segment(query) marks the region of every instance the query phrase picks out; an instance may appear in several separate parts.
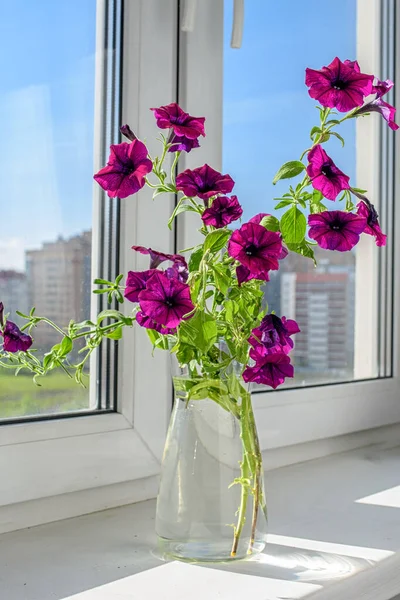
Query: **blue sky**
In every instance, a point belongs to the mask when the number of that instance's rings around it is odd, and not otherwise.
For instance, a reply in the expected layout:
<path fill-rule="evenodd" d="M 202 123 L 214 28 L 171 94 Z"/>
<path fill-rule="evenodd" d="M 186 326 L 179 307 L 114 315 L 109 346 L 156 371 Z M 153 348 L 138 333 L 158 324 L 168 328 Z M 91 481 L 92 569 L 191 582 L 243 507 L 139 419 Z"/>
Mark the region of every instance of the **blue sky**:
<path fill-rule="evenodd" d="M 275 187 L 271 183 L 275 173 L 284 162 L 298 159 L 308 143 L 311 126 L 318 124 L 318 112 L 315 107 L 316 102 L 309 97 L 304 83 L 305 67 L 319 68 L 330 63 L 337 54 L 342 60 L 356 58 L 356 0 L 335 0 L 334 9 L 319 0 L 248 0 L 245 4 L 245 23 L 242 47 L 239 51 L 230 48 L 233 0 L 225 0 L 224 81 L 224 127 L 223 160 L 224 172 L 229 172 L 236 182 L 235 190 L 243 206 L 245 219 L 259 212 L 269 212 L 274 205 L 272 198 L 287 190 L 287 182 Z M 342 132 L 348 143 L 343 150 L 338 139 L 329 143 L 329 151 L 339 167 L 352 177 L 355 172 L 355 133 L 354 122 L 342 126 Z"/>
<path fill-rule="evenodd" d="M 42 241 L 55 239 L 59 234 L 70 235 L 91 227 L 92 195 L 95 23 L 95 0 L 15 0 L 2 3 L 0 68 L 2 75 L 0 82 L 0 159 L 2 166 L 2 223 L 6 223 L 0 237 L 0 268 L 24 268 L 24 248 L 38 247 Z M 320 0 L 293 1 L 247 0 L 242 50 L 229 49 L 232 0 L 226 0 L 224 104 L 224 170 L 229 171 L 237 182 L 235 190 L 245 209 L 245 217 L 272 208 L 272 197 L 280 192 L 269 183 L 281 163 L 297 158 L 307 145 L 309 128 L 314 124 L 317 113 L 304 85 L 304 70 L 307 65 L 317 68 L 330 62 L 335 55 L 345 58 L 355 58 L 355 0 L 336 0 L 334 9 L 322 9 Z M 343 151 L 338 141 L 331 146 L 335 161 L 350 175 L 354 174 L 354 131 L 351 123 L 347 128 L 348 145 Z"/>

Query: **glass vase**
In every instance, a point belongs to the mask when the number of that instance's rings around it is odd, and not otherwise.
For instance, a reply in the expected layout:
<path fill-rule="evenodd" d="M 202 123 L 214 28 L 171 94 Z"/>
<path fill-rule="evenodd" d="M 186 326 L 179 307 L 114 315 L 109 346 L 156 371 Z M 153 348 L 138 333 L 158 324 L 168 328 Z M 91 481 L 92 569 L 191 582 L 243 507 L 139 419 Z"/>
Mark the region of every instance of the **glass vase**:
<path fill-rule="evenodd" d="M 189 395 L 188 389 L 193 389 L 191 375 L 185 367 L 174 378 L 175 401 L 163 456 L 159 493 L 157 502 L 156 525 L 160 551 L 164 556 L 185 560 L 210 561 L 223 561 L 243 558 L 262 551 L 266 541 L 267 519 L 261 455 L 249 392 L 242 382 L 234 385 L 241 392 L 237 402 L 229 400 L 224 382 L 213 381 L 213 387 L 208 389 L 208 381 L 195 380 L 199 390 L 196 394 Z"/>

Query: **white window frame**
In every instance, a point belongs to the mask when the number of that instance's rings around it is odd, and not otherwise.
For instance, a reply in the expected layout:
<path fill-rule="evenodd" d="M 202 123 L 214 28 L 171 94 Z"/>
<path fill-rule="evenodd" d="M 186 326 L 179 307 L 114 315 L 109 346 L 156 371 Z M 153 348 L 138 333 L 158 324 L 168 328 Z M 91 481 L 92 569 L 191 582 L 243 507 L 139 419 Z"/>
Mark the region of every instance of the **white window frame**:
<path fill-rule="evenodd" d="M 168 354 L 159 351 L 152 357 L 145 331 L 137 329 L 127 331 L 119 346 L 119 392 L 117 412 L 4 426 L 0 432 L 0 533 L 149 498 L 156 495 L 164 441 L 171 408 L 172 396 Z M 156 152 L 154 117 L 148 108 L 177 100 L 191 113 L 207 116 L 207 135 L 200 148 L 181 161 L 180 168 L 194 167 L 207 162 L 221 169 L 222 141 L 223 1 L 205 0 L 197 3 L 195 26 L 192 32 L 179 32 L 179 18 L 182 13 L 182 0 L 125 0 L 122 119 L 147 143 L 151 154 Z M 268 451 L 268 466 L 275 466 L 362 444 L 372 435 L 357 434 L 354 438 L 339 438 L 336 443 L 334 437 L 400 422 L 398 353 L 395 344 L 394 378 L 292 390 L 254 395 L 254 400 L 262 448 Z M 146 258 L 129 250 L 134 243 L 170 251 L 177 249 L 194 245 L 198 224 L 190 213 L 180 216 L 174 237 L 165 225 L 174 205 L 174 197 L 152 200 L 148 189 L 121 203 L 120 272 L 147 268 Z M 359 13 L 359 27 L 363 34 L 359 39 L 359 56 L 364 68 L 377 71 L 375 47 L 380 43 L 376 35 L 379 0 L 359 0 L 364 7 Z M 371 124 L 371 129 L 358 132 L 369 190 L 375 189 L 376 162 L 372 150 L 379 134 L 378 126 Z M 365 289 L 376 281 L 376 267 L 369 269 L 371 259 L 366 249 L 357 268 L 357 295 L 365 300 Z M 359 314 L 356 343 L 365 350 L 373 348 L 375 343 Z M 98 0 L 97 32 L 100 38 L 105 26 L 104 17 L 107 0 Z M 400 288 L 395 281 L 395 340 L 399 339 L 398 303 Z M 399 237 L 395 236 L 395 255 L 399 255 Z M 101 97 L 102 81 L 98 78 L 97 98 Z M 102 58 L 99 54 L 96 64 L 101 71 Z M 373 439 L 386 436 L 385 429 Z M 371 315 L 371 307 L 366 305 L 366 314 Z M 398 214 L 395 229 L 400 230 Z M 366 358 L 373 362 L 376 358 L 372 355 Z M 372 118 L 364 122 L 378 122 Z M 98 48 L 104 47 L 99 39 Z"/>
<path fill-rule="evenodd" d="M 126 332 L 119 349 L 119 394 L 116 412 L 7 425 L 0 427 L 0 533 L 57 519 L 102 509 L 111 506 L 147 499 L 156 496 L 163 447 L 172 401 L 172 390 L 167 353 L 157 352 L 152 358 L 150 345 L 144 331 L 137 328 Z M 150 153 L 154 155 L 160 149 L 155 140 L 157 130 L 150 108 L 175 100 L 177 75 L 177 0 L 150 2 L 143 0 L 129 0 L 124 7 L 124 29 L 122 118 L 148 145 Z M 174 198 L 164 199 L 155 206 L 148 189 L 121 203 L 120 272 L 148 268 L 148 260 L 130 250 L 134 243 L 173 252 L 175 236 L 169 232 L 166 223 L 173 209 Z M 102 122 L 103 74 L 105 18 L 108 0 L 98 0 L 97 8 L 96 107 L 96 135 L 101 138 Z M 101 167 L 100 140 L 96 140 L 95 170 Z M 98 196 L 95 191 L 95 223 Z M 99 246 L 94 235 L 94 248 Z"/>

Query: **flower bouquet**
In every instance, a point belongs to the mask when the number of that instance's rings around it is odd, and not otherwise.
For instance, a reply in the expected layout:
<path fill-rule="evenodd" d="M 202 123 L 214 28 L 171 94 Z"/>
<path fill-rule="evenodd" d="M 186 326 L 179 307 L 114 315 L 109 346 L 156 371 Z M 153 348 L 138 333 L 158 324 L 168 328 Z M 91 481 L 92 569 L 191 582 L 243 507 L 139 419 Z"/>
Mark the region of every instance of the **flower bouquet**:
<path fill-rule="evenodd" d="M 249 384 L 265 385 L 275 389 L 294 374 L 289 355 L 293 345 L 292 335 L 300 333 L 300 326 L 289 316 L 280 316 L 263 307 L 261 287 L 268 283 L 270 271 L 277 270 L 289 252 L 294 252 L 314 261 L 314 246 L 333 251 L 351 251 L 364 233 L 374 237 L 377 246 L 385 246 L 386 236 L 382 233 L 374 206 L 325 151 L 324 144 L 333 137 L 345 144 L 338 130 L 344 121 L 379 112 L 393 131 L 399 127 L 394 123 L 395 108 L 382 99 L 394 84 L 361 72 L 357 61 L 335 59 L 321 70 L 305 69 L 309 95 L 318 102 L 319 123 L 311 129 L 309 146 L 300 154 L 300 159 L 287 162 L 277 172 L 273 183 L 286 179 L 295 180 L 274 207 L 280 216 L 261 213 L 238 225 L 243 211 L 237 196 L 232 194 L 234 182 L 230 175 L 220 173 L 207 164 L 177 174 L 179 155 L 196 149 L 205 133 L 205 118 L 191 116 L 175 103 L 152 109 L 160 131 L 161 157 L 150 157 L 146 147 L 125 124 L 120 131 L 129 141 L 112 145 L 108 164 L 93 177 L 111 198 L 126 199 L 147 185 L 154 191 L 153 197 L 173 193 L 178 200 L 167 225 L 171 229 L 176 218 L 183 212 L 197 212 L 203 242 L 174 254 L 135 245 L 133 251 L 149 256 L 148 269 L 128 272 L 122 286 L 123 274 L 113 282 L 96 278 L 94 294 L 107 294 L 109 303 L 129 301 L 130 313 L 111 309 L 101 312 L 94 321 L 72 322 L 65 329 L 32 310 L 29 315 L 18 313 L 27 323 L 20 329 L 8 319 L 0 303 L 1 367 L 32 372 L 35 380 L 58 367 L 83 384 L 85 366 L 91 354 L 106 339 L 119 340 L 123 329 L 137 324 L 146 329 L 153 347 L 169 351 L 175 359 L 174 380 L 176 402 L 166 445 L 158 507 L 157 530 L 167 552 L 179 557 L 211 559 L 239 557 L 261 550 L 265 542 L 266 505 L 262 468 L 262 458 L 252 407 Z M 32 348 L 34 328 L 43 321 L 60 333 L 60 341 L 41 358 Z M 78 361 L 70 359 L 78 341 L 85 341 Z M 175 154 L 170 175 L 163 168 L 168 153 Z M 214 436 L 224 428 L 223 439 Z M 333 211 L 326 203 L 336 202 Z"/>

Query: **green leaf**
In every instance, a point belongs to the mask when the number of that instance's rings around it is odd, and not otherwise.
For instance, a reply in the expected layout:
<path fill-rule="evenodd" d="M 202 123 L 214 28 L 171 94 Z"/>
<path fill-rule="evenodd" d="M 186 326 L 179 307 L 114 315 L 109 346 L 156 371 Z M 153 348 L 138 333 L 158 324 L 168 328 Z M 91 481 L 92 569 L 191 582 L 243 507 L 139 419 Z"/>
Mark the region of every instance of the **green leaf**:
<path fill-rule="evenodd" d="M 331 119 L 333 120 L 328 120 L 326 123 L 327 126 L 332 126 L 341 124 L 340 123 L 340 121 L 335 119 Z"/>
<path fill-rule="evenodd" d="M 294 202 L 291 200 L 285 200 L 287 199 L 280 201 L 275 207 L 276 210 L 282 208 L 286 207 L 287 206 L 292 204 Z"/>
<path fill-rule="evenodd" d="M 226 229 L 219 229 L 211 232 L 206 236 L 203 247 L 204 249 L 204 254 L 208 249 L 212 253 L 218 252 L 220 250 L 224 247 L 232 232 Z"/>
<path fill-rule="evenodd" d="M 189 259 L 188 267 L 190 273 L 195 272 L 193 271 L 198 271 L 200 263 L 204 253 L 203 246 L 199 246 L 196 250 L 193 251 Z"/>
<path fill-rule="evenodd" d="M 321 202 L 323 198 L 323 196 L 321 192 L 317 190 L 314 190 L 312 196 L 310 200 L 310 210 L 311 214 L 314 214 L 326 211 L 327 207 Z"/>
<path fill-rule="evenodd" d="M 192 205 L 188 204 L 184 204 L 181 202 L 185 199 L 181 197 L 181 199 L 176 206 L 169 220 L 168 221 L 168 227 L 171 231 L 174 219 L 180 214 L 184 212 L 197 212 L 195 208 Z"/>
<path fill-rule="evenodd" d="M 228 389 L 226 385 L 217 379 L 209 379 L 201 382 L 193 386 L 189 391 L 189 399 L 202 399 L 207 398 L 209 389 L 216 389 L 224 394 L 228 394 Z"/>
<path fill-rule="evenodd" d="M 275 176 L 273 180 L 273 184 L 276 184 L 279 180 L 291 178 L 295 177 L 301 173 L 305 169 L 305 165 L 299 161 L 291 161 L 284 164 L 278 171 Z"/>
<path fill-rule="evenodd" d="M 314 252 L 311 246 L 310 247 L 306 240 L 304 240 L 299 244 L 294 244 L 288 243 L 287 246 L 290 251 L 303 255 L 304 257 L 311 258 L 314 262 L 315 267 L 317 265 L 314 255 Z"/>
<path fill-rule="evenodd" d="M 73 343 L 71 338 L 67 336 L 65 336 L 62 341 L 61 343 L 59 355 L 61 356 L 65 356 L 71 351 L 73 347 Z"/>
<path fill-rule="evenodd" d="M 316 126 L 314 126 L 311 131 L 310 134 L 310 139 L 313 140 L 315 134 L 320 134 L 321 132 L 321 131 L 320 127 Z"/>
<path fill-rule="evenodd" d="M 345 145 L 345 141 L 343 137 L 341 135 L 334 131 L 330 131 L 330 135 L 332 135 L 334 136 L 341 141 L 342 147 L 346 146 Z"/>
<path fill-rule="evenodd" d="M 211 268 L 213 269 L 215 282 L 217 288 L 222 294 L 226 294 L 230 286 L 231 282 L 230 271 L 226 268 L 221 265 L 215 265 Z"/>
<path fill-rule="evenodd" d="M 274 232 L 276 232 L 280 230 L 279 220 L 274 216 L 270 215 L 268 215 L 261 220 L 260 224 L 268 230 Z"/>
<path fill-rule="evenodd" d="M 306 217 L 296 206 L 292 206 L 281 218 L 281 229 L 282 235 L 286 243 L 300 244 L 304 239 L 306 231 Z"/>
<path fill-rule="evenodd" d="M 178 329 L 179 341 L 194 347 L 206 353 L 217 340 L 217 327 L 216 320 L 210 315 L 201 310 L 198 310 L 193 317 L 182 323 Z"/>
<path fill-rule="evenodd" d="M 113 331 L 109 333 L 107 333 L 105 337 L 106 337 L 113 340 L 118 340 L 122 338 L 122 327 L 118 327 Z"/>

